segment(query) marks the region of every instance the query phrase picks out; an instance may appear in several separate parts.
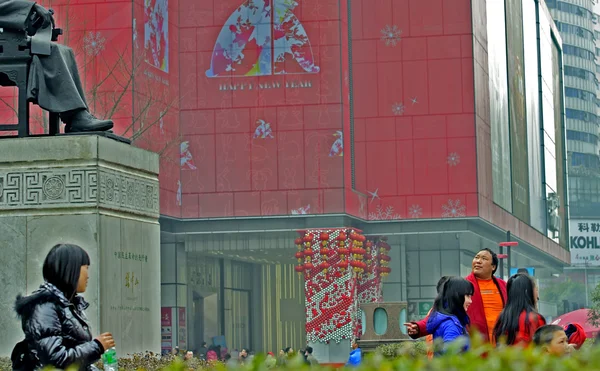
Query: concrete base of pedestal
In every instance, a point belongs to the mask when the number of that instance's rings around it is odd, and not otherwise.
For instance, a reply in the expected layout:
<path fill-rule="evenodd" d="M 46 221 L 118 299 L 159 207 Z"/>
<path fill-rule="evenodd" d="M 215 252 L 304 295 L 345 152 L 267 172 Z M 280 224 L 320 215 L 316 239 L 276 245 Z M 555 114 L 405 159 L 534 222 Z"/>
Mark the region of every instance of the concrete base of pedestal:
<path fill-rule="evenodd" d="M 332 342 L 328 344 L 322 343 L 308 343 L 313 349 L 313 355 L 317 360 L 321 364 L 345 364 L 349 358 L 349 354 L 351 350 L 351 340 L 343 340 L 339 343 Z"/>
<path fill-rule="evenodd" d="M 158 352 L 160 348 L 160 249 L 158 167 L 158 155 L 104 137 L 79 135 L 75 136 L 48 137 L 0 140 L 0 251 L 3 266 L 0 272 L 0 284 L 3 288 L 0 300 L 0 356 L 8 356 L 16 342 L 24 338 L 22 331 L 13 309 L 16 294 L 31 294 L 42 282 L 42 263 L 49 249 L 57 243 L 72 243 L 80 245 L 89 253 L 91 259 L 89 287 L 84 296 L 91 304 L 87 312 L 94 335 L 108 331 L 114 334 L 119 355 L 148 350 Z"/>

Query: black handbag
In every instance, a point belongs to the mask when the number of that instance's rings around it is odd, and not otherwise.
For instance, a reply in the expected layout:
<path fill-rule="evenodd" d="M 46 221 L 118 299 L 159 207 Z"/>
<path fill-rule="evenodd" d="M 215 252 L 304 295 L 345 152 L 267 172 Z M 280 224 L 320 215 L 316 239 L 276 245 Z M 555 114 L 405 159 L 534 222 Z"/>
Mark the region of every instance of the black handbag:
<path fill-rule="evenodd" d="M 36 369 L 38 361 L 37 357 L 34 352 L 30 349 L 29 344 L 26 340 L 22 340 L 16 344 L 12 352 L 11 357 L 12 367 L 13 371 L 33 371 Z"/>

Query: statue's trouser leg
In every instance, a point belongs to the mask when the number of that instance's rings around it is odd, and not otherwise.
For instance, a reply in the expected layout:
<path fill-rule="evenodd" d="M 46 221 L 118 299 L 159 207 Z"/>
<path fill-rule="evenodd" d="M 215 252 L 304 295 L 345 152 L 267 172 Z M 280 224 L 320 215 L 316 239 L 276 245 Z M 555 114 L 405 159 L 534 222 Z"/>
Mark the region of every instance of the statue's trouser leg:
<path fill-rule="evenodd" d="M 87 105 L 81 81 L 72 49 L 60 44 L 52 43 L 52 52 L 50 56 L 40 56 L 34 55 L 29 74 L 28 89 L 29 98 L 31 99 L 44 109 L 51 112 L 62 113 L 69 113 L 83 109 L 87 109 Z"/>

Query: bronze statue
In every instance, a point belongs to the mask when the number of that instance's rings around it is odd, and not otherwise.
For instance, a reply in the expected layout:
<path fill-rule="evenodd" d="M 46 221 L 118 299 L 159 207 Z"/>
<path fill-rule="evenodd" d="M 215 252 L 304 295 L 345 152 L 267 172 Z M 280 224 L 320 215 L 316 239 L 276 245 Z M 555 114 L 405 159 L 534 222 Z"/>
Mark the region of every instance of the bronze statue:
<path fill-rule="evenodd" d="M 89 112 L 76 63 L 74 54 L 72 49 L 63 45 L 49 42 L 48 53 L 37 54 L 32 50 L 33 57 L 29 72 L 27 87 L 28 99 L 49 112 L 58 113 L 62 121 L 66 124 L 64 132 L 108 131 L 114 126 L 112 120 L 99 120 Z M 54 27 L 53 12 L 33 2 L 26 0 L 0 0 L 0 28 L 15 30 L 22 30 L 32 36 L 41 30 L 46 30 L 50 27 Z"/>

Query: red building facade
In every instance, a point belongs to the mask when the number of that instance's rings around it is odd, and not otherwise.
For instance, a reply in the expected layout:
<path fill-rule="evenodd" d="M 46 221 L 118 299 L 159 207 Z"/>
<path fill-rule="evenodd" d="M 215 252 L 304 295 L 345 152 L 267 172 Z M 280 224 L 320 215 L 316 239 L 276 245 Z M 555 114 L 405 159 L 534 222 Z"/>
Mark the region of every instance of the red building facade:
<path fill-rule="evenodd" d="M 340 8 L 337 1 L 303 1 L 286 9 L 292 19 L 283 25 L 259 23 L 231 38 L 231 26 L 239 30 L 250 5 L 220 4 L 214 9 L 207 5 L 202 14 L 213 12 L 213 17 L 193 16 L 190 21 L 180 19 L 180 65 L 182 69 L 180 126 L 184 142 L 188 141 L 193 167 L 183 166 L 181 170 L 182 198 L 181 214 L 182 218 L 227 217 L 285 215 L 294 213 L 325 214 L 347 213 L 365 219 L 433 218 L 478 215 L 474 111 L 472 38 L 469 1 L 443 4 L 387 0 L 374 3 L 352 2 L 352 19 L 347 19 L 348 9 Z M 219 47 L 240 49 L 238 60 L 218 59 Z M 263 29 L 272 32 L 272 38 L 259 46 L 255 38 L 244 45 L 244 37 L 259 38 Z M 233 71 L 223 67 L 218 76 L 206 76 L 212 64 L 231 63 Z M 252 68 L 262 55 L 272 54 L 273 67 Z M 281 12 L 286 3 L 274 1 L 273 12 Z M 305 70 L 301 65 L 301 60 L 310 60 L 311 67 Z M 271 13 L 267 10 L 261 21 L 269 23 Z"/>
<path fill-rule="evenodd" d="M 162 153 L 161 204 L 164 215 L 179 218 L 199 218 L 345 213 L 367 220 L 389 217 L 395 219 L 479 216 L 475 111 L 473 37 L 470 0 L 442 1 L 381 0 L 374 3 L 352 1 L 350 9 L 337 1 L 222 1 L 158 0 L 145 3 L 125 1 L 75 1 L 53 1 L 48 5 L 56 10 L 58 24 L 66 30 L 63 41 L 76 50 L 92 109 L 100 115 L 111 116 L 117 123 L 115 132 L 136 139 L 136 144 Z M 2 109 L 3 121 L 10 121 L 11 107 Z"/>
<path fill-rule="evenodd" d="M 132 138 L 135 145 L 160 153 L 162 260 L 166 268 L 163 274 L 163 306 L 184 317 L 179 330 L 173 328 L 173 339 L 181 346 L 195 347 L 214 336 L 224 335 L 230 345 L 268 351 L 287 346 L 304 347 L 303 284 L 293 271 L 293 241 L 298 229 L 356 227 L 368 236 L 389 236 L 392 273 L 383 287 L 383 300 L 412 302 L 414 318 L 435 297 L 435 283 L 441 274 L 463 275 L 469 272 L 473 252 L 482 247 L 496 248 L 510 230 L 521 247 L 512 256 L 514 266 L 536 266 L 536 271 L 546 275 L 570 260 L 562 240 L 568 236 L 566 228 L 550 239 L 544 213 L 542 222 L 525 212 L 516 216 L 494 196 L 499 184 L 495 176 L 495 92 L 490 69 L 497 62 L 487 54 L 495 27 L 490 26 L 489 8 L 500 0 L 150 0 L 141 1 L 55 0 L 45 4 L 57 11 L 57 23 L 67 31 L 62 40 L 75 50 L 92 110 L 99 116 L 113 117 L 116 133 Z M 561 78 L 554 89 L 555 109 L 525 105 L 531 116 L 543 116 L 555 147 L 554 177 L 565 178 L 559 139 L 564 137 Z M 536 0 L 505 0 L 519 9 L 541 9 L 538 21 L 548 44 L 556 45 L 555 76 L 562 76 L 561 40 L 543 3 Z M 538 47 L 537 36 L 524 32 L 498 53 L 510 61 L 511 49 Z M 0 108 L 0 122 L 14 120 L 11 89 L 0 90 L 8 105 Z M 526 64 L 542 84 L 549 71 L 524 55 Z M 530 184 L 547 184 L 548 175 L 528 175 Z M 522 24 L 536 24 L 536 15 L 524 11 Z M 560 212 L 566 222 L 568 202 L 563 194 Z M 34 114 L 35 130 L 44 130 L 44 121 Z M 517 95 L 506 86 L 504 98 L 513 102 Z M 511 156 L 512 167 L 528 159 Z M 521 208 L 530 203 L 524 198 L 516 198 Z M 504 73 L 513 78 L 514 71 L 503 66 Z M 540 92 L 526 82 L 528 92 Z M 555 122 L 545 118 L 554 110 Z M 546 202 L 546 192 L 538 204 Z"/>

